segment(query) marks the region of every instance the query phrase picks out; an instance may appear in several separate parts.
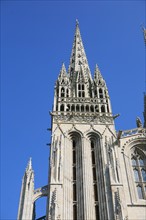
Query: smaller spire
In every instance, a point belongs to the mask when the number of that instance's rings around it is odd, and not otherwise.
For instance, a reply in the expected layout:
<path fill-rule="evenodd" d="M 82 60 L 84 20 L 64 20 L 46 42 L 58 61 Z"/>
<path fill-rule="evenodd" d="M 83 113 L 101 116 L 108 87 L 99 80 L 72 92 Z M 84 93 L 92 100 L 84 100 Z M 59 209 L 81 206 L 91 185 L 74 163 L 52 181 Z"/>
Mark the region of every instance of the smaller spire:
<path fill-rule="evenodd" d="M 104 80 L 99 69 L 98 65 L 96 64 L 94 75 L 94 80 L 97 80 L 95 81 L 100 80 L 104 81 Z"/>
<path fill-rule="evenodd" d="M 99 79 L 97 78 L 102 77 L 101 74 L 101 73 L 97 64 L 96 65 L 94 75 L 94 79 Z"/>
<path fill-rule="evenodd" d="M 105 80 L 104 80 L 102 75 L 97 64 L 96 65 L 94 75 L 94 81 L 97 85 L 101 86 L 105 86 L 106 88 L 106 85 Z"/>
<path fill-rule="evenodd" d="M 62 65 L 59 76 L 60 77 L 66 76 L 67 74 L 64 62 L 63 61 Z"/>
<path fill-rule="evenodd" d="M 61 68 L 60 73 L 58 77 L 58 79 L 56 83 L 58 84 L 58 83 L 62 85 L 62 84 L 67 85 L 69 81 L 68 80 L 68 75 L 66 71 L 66 69 L 64 63 L 63 63 Z"/>
<path fill-rule="evenodd" d="M 58 79 L 59 81 L 66 78 L 67 76 L 66 68 L 65 67 L 64 63 L 62 63 L 62 65 L 59 76 L 58 75 Z"/>

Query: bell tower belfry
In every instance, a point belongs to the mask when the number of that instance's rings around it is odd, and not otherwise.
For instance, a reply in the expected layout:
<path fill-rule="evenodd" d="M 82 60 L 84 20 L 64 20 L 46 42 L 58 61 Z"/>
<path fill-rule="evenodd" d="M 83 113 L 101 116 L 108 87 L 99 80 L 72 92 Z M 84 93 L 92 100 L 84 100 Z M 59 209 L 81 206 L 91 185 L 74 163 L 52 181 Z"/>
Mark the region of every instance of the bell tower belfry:
<path fill-rule="evenodd" d="M 63 64 L 58 78 L 55 87 L 54 105 L 52 113 L 52 135 L 50 161 L 50 172 L 48 209 L 47 218 L 49 220 L 61 219 L 65 220 L 75 220 L 80 219 L 84 220 L 95 219 L 101 220 L 114 219 L 111 205 L 112 197 L 109 187 L 107 187 L 109 180 L 106 175 L 108 175 L 106 164 L 108 163 L 108 149 L 106 148 L 107 142 L 113 143 L 115 138 L 115 131 L 114 124 L 108 91 L 106 84 L 97 65 L 95 69 L 94 78 L 92 79 L 87 59 L 81 37 L 78 21 L 77 22 L 69 66 L 67 74 L 64 64 Z"/>

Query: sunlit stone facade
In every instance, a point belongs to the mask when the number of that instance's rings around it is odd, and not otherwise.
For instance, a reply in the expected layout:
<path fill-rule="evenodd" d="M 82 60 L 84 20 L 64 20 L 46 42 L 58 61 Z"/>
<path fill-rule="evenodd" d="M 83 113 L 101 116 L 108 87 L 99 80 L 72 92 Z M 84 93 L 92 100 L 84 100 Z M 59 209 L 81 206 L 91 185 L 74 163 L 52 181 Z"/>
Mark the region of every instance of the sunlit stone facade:
<path fill-rule="evenodd" d="M 146 128 L 142 124 L 139 118 L 137 120 L 137 127 L 128 131 L 122 131 L 116 132 L 114 124 L 114 121 L 117 116 L 112 114 L 110 99 L 106 84 L 97 65 L 95 68 L 94 77 L 92 78 L 80 33 L 78 21 L 76 27 L 69 67 L 67 72 L 64 64 L 63 64 L 59 75 L 55 85 L 53 109 L 51 113 L 52 121 L 51 149 L 50 154 L 49 179 L 48 185 L 34 190 L 34 176 L 30 160 L 23 179 L 18 214 L 18 220 L 35 219 L 35 212 L 34 205 L 36 200 L 43 196 L 47 196 L 47 207 L 45 215 L 42 219 L 53 220 L 144 220 L 146 217 Z M 146 114 L 146 108 L 143 113 Z"/>

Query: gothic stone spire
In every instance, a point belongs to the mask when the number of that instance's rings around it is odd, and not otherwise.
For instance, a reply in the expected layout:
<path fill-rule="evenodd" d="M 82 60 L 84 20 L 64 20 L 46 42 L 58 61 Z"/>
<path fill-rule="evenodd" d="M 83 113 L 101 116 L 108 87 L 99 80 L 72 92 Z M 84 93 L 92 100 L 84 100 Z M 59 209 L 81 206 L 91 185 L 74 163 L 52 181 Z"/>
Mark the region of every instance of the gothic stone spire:
<path fill-rule="evenodd" d="M 69 67 L 69 69 L 68 71 L 71 78 L 76 80 L 77 71 L 78 72 L 80 72 L 81 68 L 81 65 L 84 73 L 85 79 L 85 81 L 88 81 L 90 79 L 91 82 L 92 80 L 92 79 L 88 63 L 84 48 L 82 41 L 81 35 L 80 33 L 79 24 L 77 20 L 76 22 L 76 26 L 74 40 L 71 55 Z"/>

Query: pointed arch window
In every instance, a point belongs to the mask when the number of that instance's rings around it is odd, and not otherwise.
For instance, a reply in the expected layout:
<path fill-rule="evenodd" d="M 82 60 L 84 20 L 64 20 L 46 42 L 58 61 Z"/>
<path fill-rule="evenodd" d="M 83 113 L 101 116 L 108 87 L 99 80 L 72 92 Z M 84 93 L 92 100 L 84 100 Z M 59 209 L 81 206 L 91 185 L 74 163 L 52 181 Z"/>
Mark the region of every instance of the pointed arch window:
<path fill-rule="evenodd" d="M 107 112 L 109 112 L 109 108 L 108 101 L 107 102 Z"/>
<path fill-rule="evenodd" d="M 74 203 L 73 208 L 73 214 L 75 217 L 74 213 L 75 211 L 74 209 L 76 209 L 77 203 L 77 199 L 76 184 L 76 141 L 74 138 L 72 141 L 72 172 L 73 186 L 73 205 Z M 74 217 L 73 219 L 75 219 Z"/>
<path fill-rule="evenodd" d="M 95 149 L 96 141 L 93 139 L 90 140 L 91 154 L 92 169 L 93 183 L 93 190 L 94 196 L 95 210 L 96 220 L 97 220 L 101 219 L 99 217 L 99 204 L 98 197 L 97 182 L 96 166 L 95 153 Z"/>
<path fill-rule="evenodd" d="M 89 112 L 89 105 L 86 105 L 86 112 Z"/>
<path fill-rule="evenodd" d="M 103 96 L 103 91 L 100 87 L 99 92 L 99 98 L 101 98 L 102 100 Z"/>
<path fill-rule="evenodd" d="M 78 86 L 78 97 L 85 97 L 85 90 L 84 92 L 85 88 L 85 87 L 83 83 L 79 83 Z"/>
<path fill-rule="evenodd" d="M 103 112 L 104 114 L 105 110 L 105 106 L 103 104 L 101 107 L 101 112 Z"/>
<path fill-rule="evenodd" d="M 65 90 L 63 86 L 61 89 L 61 97 L 64 97 L 65 95 Z"/>
<path fill-rule="evenodd" d="M 60 111 L 64 111 L 64 105 L 63 103 L 60 107 Z"/>
<path fill-rule="evenodd" d="M 66 93 L 66 97 L 69 97 L 69 90 L 67 88 Z"/>
<path fill-rule="evenodd" d="M 75 105 L 72 105 L 71 107 L 71 111 L 75 111 Z"/>
<path fill-rule="evenodd" d="M 76 106 L 76 111 L 79 112 L 80 108 L 79 109 L 79 105 Z"/>
<path fill-rule="evenodd" d="M 84 105 L 81 105 L 81 112 L 84 112 Z"/>
<path fill-rule="evenodd" d="M 82 160 L 81 143 L 81 135 L 76 132 L 74 132 L 70 134 L 71 136 L 71 141 L 72 157 L 71 161 L 72 167 L 72 212 L 73 210 L 71 219 L 76 220 L 80 217 L 79 216 L 83 215 L 83 219 L 84 219 L 83 210 L 83 196 L 82 192 L 83 186 L 83 178 L 81 170 L 79 172 L 79 166 L 82 170 Z M 82 196 L 82 200 L 77 199 L 80 197 L 81 198 Z M 79 208 L 80 207 L 82 208 Z"/>
<path fill-rule="evenodd" d="M 90 111 L 93 112 L 94 112 L 94 106 L 92 104 L 90 107 Z"/>
<path fill-rule="evenodd" d="M 76 160 L 75 162 L 76 158 L 76 153 L 74 149 L 73 154 L 73 199 L 74 197 L 73 201 L 76 201 Z"/>
<path fill-rule="evenodd" d="M 133 174 L 136 188 L 137 190 L 137 194 L 139 199 L 146 199 L 146 161 L 145 157 L 141 154 L 142 153 L 138 151 L 140 150 L 135 149 L 134 153 L 132 154 L 131 161 L 132 166 L 133 170 Z"/>
<path fill-rule="evenodd" d="M 95 89 L 94 92 L 95 97 L 97 97 L 97 89 Z"/>

